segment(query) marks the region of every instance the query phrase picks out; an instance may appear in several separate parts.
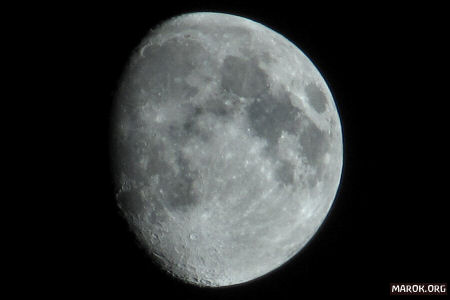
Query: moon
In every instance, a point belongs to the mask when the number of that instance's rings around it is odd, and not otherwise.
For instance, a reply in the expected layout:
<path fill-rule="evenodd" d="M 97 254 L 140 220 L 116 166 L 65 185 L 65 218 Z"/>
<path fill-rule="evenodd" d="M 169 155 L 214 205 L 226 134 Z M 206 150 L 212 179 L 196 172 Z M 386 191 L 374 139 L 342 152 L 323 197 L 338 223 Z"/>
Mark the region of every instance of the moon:
<path fill-rule="evenodd" d="M 217 13 L 189 13 L 167 20 L 149 33 L 131 55 L 120 81 L 112 113 L 111 145 L 117 205 L 142 246 L 162 269 L 187 283 L 211 287 L 228 286 L 246 282 L 264 275 L 279 267 L 300 251 L 316 232 L 324 220 L 334 200 L 339 185 L 343 162 L 343 149 L 340 119 L 331 93 L 321 74 L 305 54 L 286 38 L 261 24 L 239 16 Z"/>

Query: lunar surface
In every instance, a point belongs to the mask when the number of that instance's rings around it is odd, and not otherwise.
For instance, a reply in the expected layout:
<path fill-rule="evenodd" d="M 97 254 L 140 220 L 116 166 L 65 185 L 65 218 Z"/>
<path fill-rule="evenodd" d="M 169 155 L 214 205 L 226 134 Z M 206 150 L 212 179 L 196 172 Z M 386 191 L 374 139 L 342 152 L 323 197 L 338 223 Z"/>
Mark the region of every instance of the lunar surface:
<path fill-rule="evenodd" d="M 256 22 L 232 15 L 213 13 L 191 13 L 170 19 L 149 33 L 131 56 L 120 83 L 113 111 L 112 146 L 117 203 L 141 244 L 163 269 L 186 282 L 201 286 L 227 286 L 249 281 L 276 269 L 300 251 L 315 233 L 324 220 L 333 202 L 339 185 L 343 160 L 343 147 L 340 121 L 332 95 L 320 73 L 308 58 L 295 45 L 279 34 Z"/>

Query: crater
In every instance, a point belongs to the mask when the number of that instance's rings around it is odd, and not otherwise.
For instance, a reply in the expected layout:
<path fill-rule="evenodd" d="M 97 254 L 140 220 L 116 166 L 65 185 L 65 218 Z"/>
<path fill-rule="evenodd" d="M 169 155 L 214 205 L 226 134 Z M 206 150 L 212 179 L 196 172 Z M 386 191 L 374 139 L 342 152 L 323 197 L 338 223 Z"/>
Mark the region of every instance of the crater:
<path fill-rule="evenodd" d="M 323 113 L 326 110 L 327 100 L 324 94 L 320 89 L 319 87 L 314 84 L 310 84 L 306 86 L 305 91 L 307 95 L 309 104 L 319 113 Z"/>

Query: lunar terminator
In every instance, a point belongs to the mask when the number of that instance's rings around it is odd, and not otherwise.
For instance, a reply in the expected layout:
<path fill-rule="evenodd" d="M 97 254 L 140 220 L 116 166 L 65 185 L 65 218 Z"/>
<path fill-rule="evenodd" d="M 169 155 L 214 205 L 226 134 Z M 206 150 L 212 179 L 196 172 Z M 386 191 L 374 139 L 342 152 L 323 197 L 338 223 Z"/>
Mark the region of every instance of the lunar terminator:
<path fill-rule="evenodd" d="M 186 282 L 202 286 L 226 286 L 246 282 L 264 275 L 280 266 L 301 250 L 323 222 L 334 200 L 339 184 L 343 161 L 342 133 L 338 113 L 331 93 L 320 73 L 302 51 L 284 37 L 259 23 L 233 15 L 213 13 L 191 13 L 170 19 L 148 34 L 133 54 L 122 78 L 113 110 L 112 147 L 117 203 L 142 245 L 163 269 Z"/>

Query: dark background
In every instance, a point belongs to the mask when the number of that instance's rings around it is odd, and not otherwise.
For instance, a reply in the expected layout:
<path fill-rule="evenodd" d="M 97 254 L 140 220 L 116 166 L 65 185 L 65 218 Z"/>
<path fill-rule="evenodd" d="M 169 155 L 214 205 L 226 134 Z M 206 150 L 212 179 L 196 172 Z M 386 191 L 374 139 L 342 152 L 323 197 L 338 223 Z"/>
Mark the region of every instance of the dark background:
<path fill-rule="evenodd" d="M 168 1 L 158 5 L 148 4 L 69 5 L 23 6 L 20 20 L 28 20 L 27 25 L 15 34 L 18 39 L 17 48 L 24 52 L 22 60 L 33 62 L 25 76 L 38 81 L 28 107 L 40 109 L 30 137 L 31 143 L 38 148 L 30 177 L 39 184 L 32 201 L 45 211 L 27 234 L 27 257 L 32 262 L 19 277 L 33 282 L 24 289 L 62 296 L 68 295 L 157 299 L 179 297 L 183 299 L 302 299 L 314 296 L 388 296 L 390 282 L 449 282 L 448 252 L 448 161 L 447 130 L 448 74 L 445 41 L 448 37 L 448 27 L 443 8 L 430 5 L 408 5 L 396 7 L 387 4 L 350 6 L 311 5 L 299 1 L 266 3 L 245 1 Z M 214 289 L 200 289 L 175 280 L 157 269 L 138 246 L 115 207 L 108 154 L 108 132 L 110 107 L 118 79 L 131 52 L 151 28 L 166 19 L 179 14 L 194 11 L 210 11 L 230 13 L 250 18 L 277 31 L 300 47 L 319 69 L 332 91 L 342 121 L 344 142 L 344 166 L 341 184 L 336 199 L 327 219 L 309 244 L 293 259 L 268 275 L 248 283 L 233 287 Z"/>

